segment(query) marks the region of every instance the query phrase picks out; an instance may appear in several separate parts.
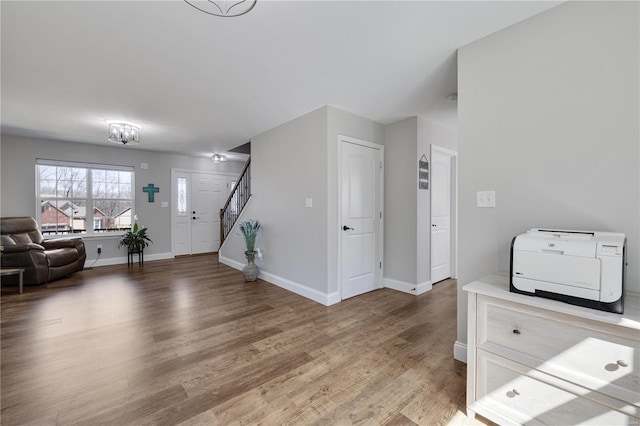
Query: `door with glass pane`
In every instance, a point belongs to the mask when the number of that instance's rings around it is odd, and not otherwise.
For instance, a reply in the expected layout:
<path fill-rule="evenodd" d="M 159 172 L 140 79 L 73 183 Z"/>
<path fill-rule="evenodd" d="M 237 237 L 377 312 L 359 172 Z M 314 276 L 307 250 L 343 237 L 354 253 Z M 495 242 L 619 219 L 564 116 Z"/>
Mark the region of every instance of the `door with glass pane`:
<path fill-rule="evenodd" d="M 190 200 L 190 185 L 191 173 L 173 173 L 172 203 L 173 211 L 173 231 L 172 235 L 173 245 L 173 252 L 174 256 L 191 254 L 191 223 Z"/>
<path fill-rule="evenodd" d="M 174 256 L 213 252 L 217 251 L 220 245 L 219 230 L 220 226 L 219 211 L 226 198 L 226 177 L 212 174 L 181 172 L 173 172 L 172 204 L 173 212 L 172 216 L 173 230 L 172 236 L 173 244 L 173 252 Z"/>

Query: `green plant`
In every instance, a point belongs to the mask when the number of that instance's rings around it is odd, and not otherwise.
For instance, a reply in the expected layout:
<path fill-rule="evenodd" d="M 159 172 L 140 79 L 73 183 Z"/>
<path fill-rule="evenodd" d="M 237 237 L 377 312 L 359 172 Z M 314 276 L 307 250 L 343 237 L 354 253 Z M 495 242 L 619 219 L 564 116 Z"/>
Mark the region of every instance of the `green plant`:
<path fill-rule="evenodd" d="M 148 246 L 150 242 L 154 242 L 148 237 L 147 232 L 148 228 L 144 227 L 143 228 L 139 228 L 137 223 L 135 223 L 132 229 L 124 233 L 120 239 L 118 247 L 126 246 L 129 252 L 133 252 L 141 250 L 143 248 Z"/>
<path fill-rule="evenodd" d="M 242 233 L 244 237 L 246 246 L 247 252 L 254 252 L 255 246 L 255 242 L 258 232 L 261 228 L 259 221 L 255 220 L 251 220 L 242 222 L 239 226 Z"/>

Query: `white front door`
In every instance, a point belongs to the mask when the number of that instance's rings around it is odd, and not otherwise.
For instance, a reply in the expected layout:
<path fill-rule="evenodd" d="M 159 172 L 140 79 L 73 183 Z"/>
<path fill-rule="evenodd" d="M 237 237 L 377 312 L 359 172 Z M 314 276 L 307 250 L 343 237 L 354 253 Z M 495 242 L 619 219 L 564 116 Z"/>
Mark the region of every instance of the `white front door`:
<path fill-rule="evenodd" d="M 220 245 L 220 220 L 219 213 L 223 203 L 226 201 L 226 177 L 207 174 L 198 174 L 194 173 L 192 176 L 192 186 L 191 190 L 192 198 L 192 211 L 191 244 L 192 254 L 212 252 L 217 251 Z"/>
<path fill-rule="evenodd" d="M 451 277 L 451 210 L 452 156 L 432 149 L 431 158 L 431 232 L 431 282 L 435 283 Z"/>
<path fill-rule="evenodd" d="M 226 199 L 226 177 L 210 174 L 179 172 L 173 172 L 173 179 L 173 245 L 173 255 L 186 255 L 213 252 L 218 250 L 220 243 L 220 224 L 219 211 Z"/>
<path fill-rule="evenodd" d="M 381 148 L 372 144 L 362 145 L 343 140 L 340 144 L 341 174 L 340 190 L 341 206 L 341 221 L 340 225 L 341 241 L 341 298 L 346 299 L 381 287 L 381 185 L 382 163 Z"/>

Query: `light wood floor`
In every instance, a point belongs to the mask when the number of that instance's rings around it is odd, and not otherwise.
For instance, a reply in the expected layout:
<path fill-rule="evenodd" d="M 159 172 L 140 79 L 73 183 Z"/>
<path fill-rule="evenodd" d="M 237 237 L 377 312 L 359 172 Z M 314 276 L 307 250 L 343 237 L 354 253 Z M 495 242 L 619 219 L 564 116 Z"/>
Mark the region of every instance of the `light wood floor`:
<path fill-rule="evenodd" d="M 241 273 L 218 263 L 215 254 L 147 263 L 142 267 L 111 266 L 86 270 L 46 286 L 27 287 L 21 296 L 14 287 L 1 289 L 1 424 L 68 425 L 119 425 L 284 424 L 445 425 L 454 417 L 464 419 L 465 365 L 451 358 L 456 331 L 456 286 L 452 280 L 437 284 L 432 291 L 417 297 L 385 288 L 326 307 L 265 282 L 245 283 Z"/>

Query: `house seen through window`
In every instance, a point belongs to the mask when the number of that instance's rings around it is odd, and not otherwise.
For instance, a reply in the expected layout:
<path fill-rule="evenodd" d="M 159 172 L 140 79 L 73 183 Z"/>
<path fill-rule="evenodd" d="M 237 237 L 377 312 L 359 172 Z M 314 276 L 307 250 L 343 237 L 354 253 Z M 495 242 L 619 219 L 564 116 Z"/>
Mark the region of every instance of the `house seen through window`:
<path fill-rule="evenodd" d="M 36 190 L 39 207 L 39 215 L 38 219 L 41 232 L 46 235 L 83 234 L 90 235 L 111 232 L 121 232 L 131 228 L 135 202 L 134 179 L 134 170 L 130 167 L 38 160 Z"/>

